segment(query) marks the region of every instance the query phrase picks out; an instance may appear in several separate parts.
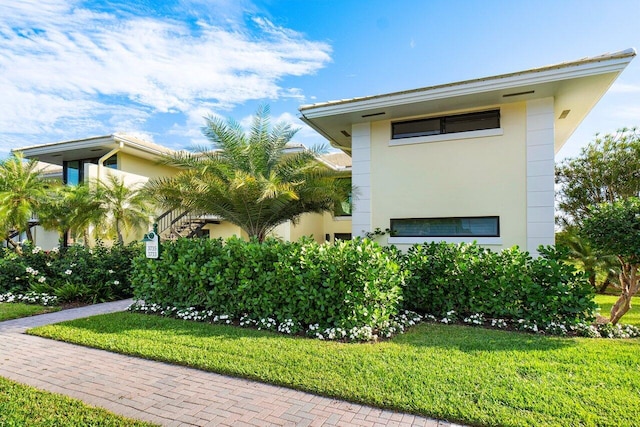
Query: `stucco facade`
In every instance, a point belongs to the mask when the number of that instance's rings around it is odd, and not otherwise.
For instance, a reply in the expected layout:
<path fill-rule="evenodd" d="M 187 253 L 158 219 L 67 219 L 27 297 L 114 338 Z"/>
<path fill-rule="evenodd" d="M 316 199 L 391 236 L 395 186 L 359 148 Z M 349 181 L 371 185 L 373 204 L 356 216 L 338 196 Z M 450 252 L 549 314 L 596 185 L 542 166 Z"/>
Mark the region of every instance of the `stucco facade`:
<path fill-rule="evenodd" d="M 352 156 L 352 183 L 358 190 L 353 205 L 352 234 L 361 236 L 376 230 L 392 229 L 389 235 L 378 237 L 381 242 L 406 248 L 413 244 L 430 241 L 475 242 L 495 250 L 516 246 L 536 254 L 537 246 L 554 244 L 554 155 L 635 55 L 635 50 L 630 50 L 509 74 L 387 94 L 300 106 L 301 119 L 327 138 L 333 146 Z M 460 123 L 469 122 L 449 132 L 444 123 Z M 395 132 L 394 128 L 413 129 Z"/>

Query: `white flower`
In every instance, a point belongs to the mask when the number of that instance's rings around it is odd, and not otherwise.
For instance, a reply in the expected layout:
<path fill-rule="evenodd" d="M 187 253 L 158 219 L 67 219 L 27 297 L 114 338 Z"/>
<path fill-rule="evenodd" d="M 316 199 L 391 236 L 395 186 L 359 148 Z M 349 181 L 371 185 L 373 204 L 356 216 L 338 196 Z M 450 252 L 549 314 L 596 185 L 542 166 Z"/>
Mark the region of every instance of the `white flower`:
<path fill-rule="evenodd" d="M 46 277 L 42 276 L 38 278 L 38 282 L 41 283 L 45 282 L 46 281 Z"/>
<path fill-rule="evenodd" d="M 110 270 L 112 269 L 108 270 L 109 275 L 110 274 L 113 274 L 114 272 L 114 270 Z"/>
<path fill-rule="evenodd" d="M 72 273 L 72 270 L 68 269 L 64 272 L 64 274 L 69 275 L 73 274 Z"/>
<path fill-rule="evenodd" d="M 117 280 L 114 280 L 114 285 L 118 285 L 121 283 Z"/>

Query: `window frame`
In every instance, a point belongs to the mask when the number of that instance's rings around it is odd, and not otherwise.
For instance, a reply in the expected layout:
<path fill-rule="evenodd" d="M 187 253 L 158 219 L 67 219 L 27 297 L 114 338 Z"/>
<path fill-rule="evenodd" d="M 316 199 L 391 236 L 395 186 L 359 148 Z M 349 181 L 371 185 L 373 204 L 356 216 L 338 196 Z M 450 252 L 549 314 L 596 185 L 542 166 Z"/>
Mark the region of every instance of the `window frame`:
<path fill-rule="evenodd" d="M 432 117 L 427 117 L 416 119 L 397 121 L 391 123 L 391 141 L 395 142 L 417 138 L 423 138 L 436 137 L 446 135 L 465 134 L 471 132 L 484 132 L 489 131 L 488 134 L 495 134 L 497 130 L 501 129 L 501 113 L 499 108 L 492 109 L 465 113 L 458 114 L 454 114 Z M 488 118 L 497 120 L 497 126 L 483 127 L 474 129 L 453 131 L 447 131 L 447 122 L 460 121 L 465 118 L 479 117 L 480 116 L 488 116 Z M 397 125 L 425 122 L 432 122 L 436 120 L 440 121 L 439 132 L 435 132 L 431 130 L 425 131 L 422 133 L 414 132 L 409 135 L 399 133 L 397 134 L 395 129 Z M 407 136 L 396 136 L 398 135 L 406 135 Z"/>
<path fill-rule="evenodd" d="M 459 238 L 469 239 L 480 238 L 500 238 L 500 217 L 496 215 L 492 215 L 488 216 L 481 216 L 433 217 L 411 218 L 391 218 L 390 223 L 391 237 L 398 238 L 431 238 L 436 239 Z M 394 228 L 394 221 L 429 220 L 468 220 L 471 219 L 496 219 L 496 234 L 431 234 L 413 235 L 397 234 Z"/>

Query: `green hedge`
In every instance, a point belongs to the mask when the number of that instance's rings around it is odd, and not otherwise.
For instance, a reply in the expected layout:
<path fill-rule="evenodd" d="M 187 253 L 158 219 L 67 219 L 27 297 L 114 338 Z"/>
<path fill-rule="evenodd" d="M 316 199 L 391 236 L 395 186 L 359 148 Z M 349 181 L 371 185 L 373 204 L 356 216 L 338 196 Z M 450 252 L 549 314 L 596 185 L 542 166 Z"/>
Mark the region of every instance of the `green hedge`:
<path fill-rule="evenodd" d="M 497 253 L 472 244 L 427 243 L 413 246 L 403 258 L 403 267 L 407 273 L 404 295 L 406 308 L 446 318 L 452 310 L 458 318 L 482 312 L 487 317 L 527 321 L 542 326 L 561 323 L 567 325 L 590 321 L 596 308 L 592 290 L 583 274 L 576 271 L 573 266 L 562 262 L 562 254 L 552 247 L 540 248 L 542 256 L 535 258 L 515 247 Z"/>
<path fill-rule="evenodd" d="M 93 248 L 87 248 L 79 245 L 45 252 L 39 248 L 28 245 L 23 246 L 21 255 L 4 248 L 0 253 L 0 294 L 8 292 L 19 293 L 31 292 L 44 293 L 57 296 L 60 302 L 82 302 L 91 303 L 115 300 L 132 296 L 130 283 L 131 261 L 143 252 L 139 243 L 126 246 L 118 245 L 109 248 L 99 244 Z"/>
<path fill-rule="evenodd" d="M 383 323 L 397 313 L 401 303 L 401 288 L 404 276 L 398 265 L 384 248 L 368 240 L 358 240 L 321 245 L 309 240 L 297 242 L 281 242 L 271 239 L 261 244 L 255 241 L 245 242 L 236 237 L 226 241 L 209 239 L 183 239 L 163 244 L 161 260 L 151 260 L 141 257 L 134 261 L 132 284 L 136 298 L 165 307 L 170 306 L 181 308 L 193 307 L 231 316 L 236 319 L 245 316 L 254 320 L 273 318 L 280 324 L 288 319 L 303 326 L 317 325 L 321 328 L 340 328 L 349 329 L 366 325 L 374 327 Z"/>

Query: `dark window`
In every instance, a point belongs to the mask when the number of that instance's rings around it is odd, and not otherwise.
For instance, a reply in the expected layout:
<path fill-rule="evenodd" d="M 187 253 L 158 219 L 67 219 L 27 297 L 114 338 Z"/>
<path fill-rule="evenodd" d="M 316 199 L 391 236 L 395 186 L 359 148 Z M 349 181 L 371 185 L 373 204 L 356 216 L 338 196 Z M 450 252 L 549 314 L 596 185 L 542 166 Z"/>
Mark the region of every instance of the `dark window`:
<path fill-rule="evenodd" d="M 77 160 L 73 161 L 67 161 L 63 162 L 63 183 L 70 185 L 76 185 L 80 184 L 83 180 L 83 168 L 81 168 L 81 162 Z"/>
<path fill-rule="evenodd" d="M 489 129 L 495 129 L 500 128 L 500 110 L 488 111 L 448 116 L 392 123 L 392 138 L 396 139 L 462 132 Z"/>
<path fill-rule="evenodd" d="M 488 217 L 465 217 L 431 218 L 391 219 L 391 236 L 396 237 L 499 237 L 499 217 L 495 216 Z"/>
<path fill-rule="evenodd" d="M 352 240 L 352 234 L 350 233 L 335 233 L 334 236 L 334 240 Z"/>
<path fill-rule="evenodd" d="M 105 167 L 113 169 L 117 169 L 117 154 L 114 154 L 114 155 L 105 160 L 103 164 Z"/>

